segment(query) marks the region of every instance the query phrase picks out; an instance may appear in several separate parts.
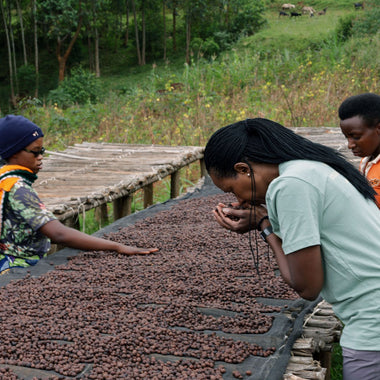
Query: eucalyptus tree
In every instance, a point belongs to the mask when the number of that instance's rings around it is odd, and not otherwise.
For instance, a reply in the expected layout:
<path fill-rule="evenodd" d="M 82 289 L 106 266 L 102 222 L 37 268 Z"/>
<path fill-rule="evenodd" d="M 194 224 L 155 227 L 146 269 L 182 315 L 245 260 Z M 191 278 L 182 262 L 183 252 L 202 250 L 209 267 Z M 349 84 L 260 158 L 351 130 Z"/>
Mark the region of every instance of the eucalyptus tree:
<path fill-rule="evenodd" d="M 167 37 L 166 26 L 166 0 L 162 0 L 162 7 L 163 25 L 163 59 L 166 60 L 166 41 Z"/>
<path fill-rule="evenodd" d="M 178 6 L 178 1 L 180 0 L 164 0 L 165 4 L 168 9 L 171 9 L 172 15 L 172 49 L 174 53 L 177 51 L 177 38 L 176 40 L 177 34 L 177 26 Z"/>
<path fill-rule="evenodd" d="M 20 6 L 20 2 L 19 0 L 15 0 L 16 4 L 17 10 L 20 26 L 21 35 L 23 52 L 24 65 L 26 65 L 28 64 L 26 48 L 25 37 L 24 27 L 22 10 Z"/>
<path fill-rule="evenodd" d="M 38 36 L 38 29 L 37 12 L 37 8 L 36 1 L 38 0 L 32 0 L 32 4 L 33 26 L 33 34 L 35 57 L 34 61 L 35 63 L 35 71 L 36 75 L 35 90 L 35 98 L 38 98 L 39 92 L 39 57 Z"/>
<path fill-rule="evenodd" d="M 90 68 L 90 70 L 95 72 L 95 77 L 100 77 L 100 58 L 99 54 L 100 40 L 100 34 L 99 29 L 101 29 L 103 25 L 103 16 L 106 11 L 109 4 L 109 0 L 85 0 L 85 6 L 86 12 L 82 13 L 87 33 L 88 49 L 88 53 Z"/>
<path fill-rule="evenodd" d="M 186 63 L 190 64 L 190 48 L 192 33 L 192 29 L 193 23 L 203 24 L 206 20 L 206 15 L 209 9 L 209 1 L 205 0 L 183 0 L 183 9 L 185 17 L 186 23 L 185 22 L 186 28 Z M 208 23 L 211 20 L 207 20 Z"/>
<path fill-rule="evenodd" d="M 6 0 L 5 5 L 3 0 L 0 0 L 0 8 L 2 16 L 3 23 L 7 46 L 8 58 L 9 75 L 10 91 L 10 98 L 11 102 L 14 107 L 16 106 L 16 98 L 15 94 L 14 81 L 16 73 L 15 74 L 14 59 L 14 54 L 12 49 L 11 36 L 11 21 L 9 15 L 7 11 L 9 4 Z M 4 5 L 7 7 L 5 9 Z"/>
<path fill-rule="evenodd" d="M 56 46 L 56 57 L 58 61 L 59 69 L 59 83 L 63 80 L 65 76 L 66 63 L 72 51 L 74 45 L 80 34 L 83 20 L 82 7 L 82 0 L 39 0 L 37 3 L 39 20 L 47 27 L 47 37 L 55 40 Z"/>
<path fill-rule="evenodd" d="M 137 53 L 138 63 L 140 65 L 146 65 L 146 60 L 147 42 L 152 46 L 155 42 L 153 40 L 153 34 L 151 34 L 151 40 L 147 41 L 147 35 L 147 30 L 151 30 L 155 25 L 159 24 L 158 12 L 160 8 L 161 0 L 131 0 L 134 21 L 135 33 L 135 40 Z"/>

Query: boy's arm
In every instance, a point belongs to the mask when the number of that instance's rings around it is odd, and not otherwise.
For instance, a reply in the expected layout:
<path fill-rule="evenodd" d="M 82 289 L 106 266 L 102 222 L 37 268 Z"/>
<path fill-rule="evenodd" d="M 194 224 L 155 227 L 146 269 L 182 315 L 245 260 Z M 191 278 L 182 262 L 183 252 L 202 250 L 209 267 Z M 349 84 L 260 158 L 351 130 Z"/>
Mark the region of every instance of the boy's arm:
<path fill-rule="evenodd" d="M 40 228 L 39 231 L 50 239 L 52 242 L 81 250 L 110 250 L 129 255 L 138 254 L 147 254 L 157 252 L 158 248 L 139 248 L 131 246 L 127 246 L 116 242 L 88 235 L 72 228 L 67 227 L 57 220 L 54 220 L 47 223 Z"/>

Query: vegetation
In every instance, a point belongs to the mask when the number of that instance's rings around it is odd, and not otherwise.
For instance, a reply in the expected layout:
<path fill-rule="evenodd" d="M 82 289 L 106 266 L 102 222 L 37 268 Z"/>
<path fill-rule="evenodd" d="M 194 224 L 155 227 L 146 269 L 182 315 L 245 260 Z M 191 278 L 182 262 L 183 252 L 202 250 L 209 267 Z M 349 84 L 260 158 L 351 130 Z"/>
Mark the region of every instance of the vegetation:
<path fill-rule="evenodd" d="M 368 91 L 378 92 L 379 52 L 378 23 L 372 14 L 377 14 L 377 1 L 367 2 L 364 10 L 355 10 L 350 0 L 309 2 L 317 10 L 327 7 L 325 16 L 279 17 L 280 3 L 267 0 L 265 13 L 261 13 L 267 22 L 257 21 L 257 28 L 264 27 L 259 32 L 243 31 L 243 37 L 233 43 L 233 38 L 226 36 L 221 23 L 211 28 L 212 32 L 204 30 L 207 24 L 193 21 L 193 28 L 199 32 L 194 37 L 189 63 L 184 54 L 172 55 L 172 61 L 157 58 L 158 54 L 147 54 L 145 65 L 129 65 L 124 59 L 130 46 L 122 48 L 122 33 L 118 33 L 118 40 L 111 43 L 112 30 L 103 38 L 109 45 L 101 60 L 102 76 L 91 73 L 90 58 L 82 52 L 84 45 L 84 34 L 70 60 L 70 70 L 59 86 L 51 88 L 44 96 L 20 98 L 15 108 L 8 110 L 2 106 L 3 113 L 21 113 L 37 122 L 46 132 L 48 149 L 61 149 L 68 145 L 85 140 L 130 143 L 148 143 L 178 145 L 202 145 L 216 128 L 242 118 L 260 116 L 274 119 L 288 126 L 337 126 L 336 110 L 342 99 L 351 94 Z M 180 12 L 177 18 L 177 49 L 186 39 L 186 8 L 177 1 Z M 27 64 L 18 69 L 19 86 L 34 85 L 33 72 Z M 40 54 L 51 77 L 56 74 L 55 59 L 47 59 L 48 49 L 41 49 Z M 211 34 L 219 49 L 210 40 Z M 174 31 L 167 29 L 166 33 L 172 35 Z M 235 29 L 231 27 L 227 33 L 232 33 Z M 107 17 L 116 16 L 106 12 Z M 131 21 L 128 29 L 133 29 Z M 187 46 L 183 43 L 183 53 Z M 244 18 L 244 11 L 239 17 Z"/>
<path fill-rule="evenodd" d="M 0 37 L 3 57 L 10 57 L 1 61 L 0 94 L 1 114 L 12 112 L 25 115 L 41 126 L 46 135 L 46 148 L 53 150 L 84 141 L 181 145 L 203 145 L 214 130 L 241 119 L 258 116 L 273 119 L 287 126 L 338 126 L 337 109 L 342 100 L 348 96 L 363 92 L 379 92 L 380 55 L 380 0 L 366 0 L 364 9 L 354 9 L 354 0 L 311 0 L 306 3 L 317 11 L 327 8 L 325 15 L 279 16 L 282 2 L 270 0 L 118 0 L 46 0 L 20 1 L 0 0 L 3 22 L 0 26 Z M 341 351 L 337 349 L 333 369 L 332 380 L 341 379 Z M 21 20 L 16 5 L 20 4 L 27 38 L 23 45 Z M 37 51 L 39 58 L 32 63 Z"/>
<path fill-rule="evenodd" d="M 111 70 L 117 70 L 118 64 L 124 67 L 143 66 L 155 60 L 166 60 L 177 56 L 183 58 L 189 65 L 191 51 L 208 56 L 218 53 L 229 46 L 241 36 L 254 34 L 265 22 L 262 13 L 264 8 L 262 0 L 210 0 L 41 0 L 0 0 L 0 11 L 2 21 L 0 28 L 1 52 L 9 61 L 4 60 L 0 66 L 7 75 L 2 78 L 6 85 L 12 107 L 17 107 L 20 99 L 28 96 L 43 97 L 63 81 L 67 73 L 75 66 L 85 64 L 97 77 L 101 76 L 102 69 L 107 63 L 107 58 L 115 54 L 118 58 L 110 62 Z M 20 85 L 19 66 L 27 66 L 29 77 L 33 72 L 34 80 Z"/>

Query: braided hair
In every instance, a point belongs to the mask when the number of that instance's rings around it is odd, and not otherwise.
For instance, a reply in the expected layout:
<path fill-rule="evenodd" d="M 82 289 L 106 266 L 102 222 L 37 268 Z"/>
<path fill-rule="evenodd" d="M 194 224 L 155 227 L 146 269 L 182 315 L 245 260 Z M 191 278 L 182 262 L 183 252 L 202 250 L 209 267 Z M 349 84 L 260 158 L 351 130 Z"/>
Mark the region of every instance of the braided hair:
<path fill-rule="evenodd" d="M 260 118 L 243 120 L 227 126 L 216 131 L 211 137 L 206 145 L 204 158 L 207 171 L 212 173 L 219 177 L 233 177 L 237 175 L 233 165 L 239 162 L 247 162 L 278 164 L 292 160 L 309 160 L 323 162 L 331 167 L 346 178 L 365 198 L 375 201 L 375 192 L 363 175 L 336 150 L 321 144 L 315 143 L 295 133 L 289 129 L 271 120 Z"/>

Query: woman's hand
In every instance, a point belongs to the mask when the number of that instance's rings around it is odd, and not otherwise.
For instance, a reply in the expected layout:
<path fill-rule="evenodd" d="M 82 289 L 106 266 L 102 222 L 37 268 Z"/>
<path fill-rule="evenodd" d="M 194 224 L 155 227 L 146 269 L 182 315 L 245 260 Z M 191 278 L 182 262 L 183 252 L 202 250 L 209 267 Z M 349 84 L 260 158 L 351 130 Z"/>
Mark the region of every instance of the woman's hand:
<path fill-rule="evenodd" d="M 157 252 L 158 248 L 139 248 L 137 247 L 124 245 L 120 243 L 86 234 L 82 232 L 66 226 L 57 220 L 53 220 L 41 227 L 39 231 L 46 236 L 51 239 L 52 242 L 81 250 L 86 250 L 103 251 L 107 250 L 111 251 L 115 251 L 121 254 L 132 255 L 138 254 L 142 255 Z"/>
<path fill-rule="evenodd" d="M 228 206 L 222 203 L 219 203 L 213 212 L 214 217 L 221 226 L 227 229 L 241 234 L 257 228 L 256 223 L 258 223 L 261 218 L 267 215 L 267 209 L 263 206 L 256 206 L 251 209 L 236 209 L 240 205 L 237 203 L 233 203 Z M 262 228 L 268 227 L 267 225 L 263 225 Z M 269 225 L 268 221 L 265 222 Z M 256 210 L 256 216 L 254 213 Z"/>
<path fill-rule="evenodd" d="M 132 246 L 128 246 L 121 244 L 120 243 L 116 250 L 117 252 L 121 254 L 132 255 L 144 255 L 153 253 L 158 251 L 160 249 L 156 248 L 140 248 Z"/>

